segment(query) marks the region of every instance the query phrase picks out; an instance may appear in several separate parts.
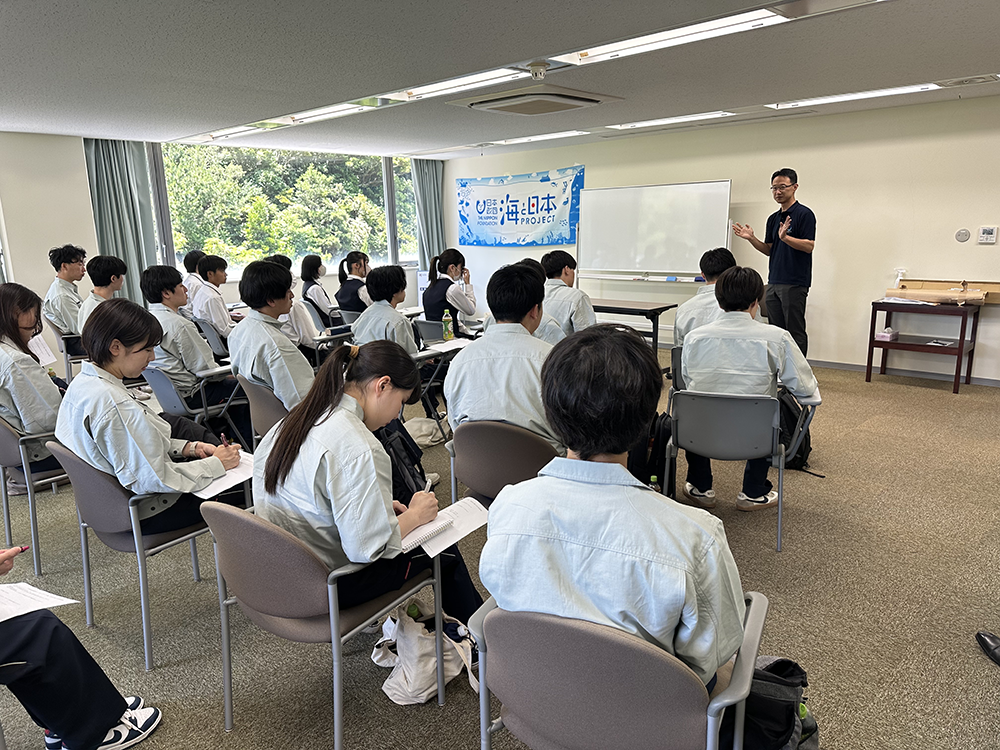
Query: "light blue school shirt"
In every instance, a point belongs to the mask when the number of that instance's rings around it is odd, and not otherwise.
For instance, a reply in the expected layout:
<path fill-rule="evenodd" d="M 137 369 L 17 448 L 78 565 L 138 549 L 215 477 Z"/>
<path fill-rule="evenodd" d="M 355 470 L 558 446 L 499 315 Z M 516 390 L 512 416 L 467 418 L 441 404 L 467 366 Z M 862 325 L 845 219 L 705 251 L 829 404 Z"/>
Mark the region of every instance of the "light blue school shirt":
<path fill-rule="evenodd" d="M 777 377 L 798 399 L 813 396 L 818 386 L 810 366 L 789 333 L 783 329 L 754 320 L 745 312 L 722 312 L 717 320 L 696 329 L 685 337 L 682 355 L 682 374 L 687 390 L 718 393 L 777 396 Z"/>
<path fill-rule="evenodd" d="M 151 303 L 148 309 L 160 323 L 164 336 L 155 350 L 156 357 L 149 366 L 163 371 L 184 397 L 191 396 L 198 388 L 200 380 L 195 373 L 216 368 L 217 366 L 210 347 L 194 323 L 172 309 L 161 303 Z"/>
<path fill-rule="evenodd" d="M 412 325 L 408 319 L 400 313 L 386 300 L 379 300 L 370 305 L 355 321 L 351 326 L 355 344 L 360 345 L 378 340 L 386 340 L 395 342 L 405 349 L 408 354 L 416 354 L 419 350 L 415 342 Z"/>
<path fill-rule="evenodd" d="M 566 333 L 564 332 L 556 319 L 543 310 L 542 317 L 538 327 L 532 335 L 532 336 L 553 346 L 566 337 Z M 491 312 L 483 321 L 483 330 L 485 331 L 497 322 Z"/>
<path fill-rule="evenodd" d="M 716 320 L 723 312 L 715 295 L 715 283 L 700 287 L 695 296 L 685 301 L 677 308 L 673 330 L 675 346 L 683 346 L 685 336 L 693 330 Z"/>
<path fill-rule="evenodd" d="M 480 579 L 502 609 L 545 613 L 614 627 L 647 640 L 684 661 L 706 684 L 742 645 L 745 604 L 738 570 L 729 548 L 721 521 L 704 510 L 683 506 L 647 488 L 620 465 L 556 458 L 540 471 L 537 478 L 503 488 L 489 509 L 488 538 L 480 557 Z"/>
<path fill-rule="evenodd" d="M 281 322 L 256 310 L 251 310 L 241 322 L 235 326 L 228 339 L 233 373 L 272 390 L 288 411 L 302 401 L 315 379 L 312 366 L 302 353 L 281 330 Z"/>
<path fill-rule="evenodd" d="M 78 326 L 79 311 L 83 303 L 75 284 L 57 277 L 53 281 L 45 296 L 42 307 L 43 314 L 57 327 L 65 334 L 79 335 L 81 331 Z"/>
<path fill-rule="evenodd" d="M 58 388 L 47 373 L 46 369 L 31 356 L 25 353 L 6 338 L 0 340 L 0 417 L 21 434 L 44 433 L 55 430 L 57 416 L 62 398 Z M 27 442 L 30 461 L 41 460 L 51 455 L 43 440 Z"/>
<path fill-rule="evenodd" d="M 567 286 L 561 279 L 547 279 L 545 283 L 545 292 L 544 309 L 555 318 L 566 335 L 596 324 L 597 320 L 593 305 L 588 295 L 579 289 Z"/>
<path fill-rule="evenodd" d="M 96 469 L 115 476 L 121 484 L 133 493 L 187 493 L 201 490 L 226 473 L 221 460 L 213 456 L 204 459 L 175 463 L 172 459 L 180 457 L 187 440 L 172 439 L 170 425 L 142 403 L 135 400 L 119 379 L 90 362 L 84 362 L 79 375 L 73 378 L 60 407 L 55 433 L 60 443 Z"/>
<path fill-rule="evenodd" d="M 83 302 L 79 310 L 77 318 L 77 330 L 82 331 L 86 321 L 96 308 L 100 304 L 106 301 L 104 298 L 91 291 L 87 298 Z"/>
<path fill-rule="evenodd" d="M 285 480 L 270 494 L 264 490 L 264 470 L 282 422 L 272 428 L 257 447 L 254 458 L 253 496 L 257 515 L 285 529 L 304 542 L 332 569 L 351 562 L 366 563 L 385 557 L 396 557 L 401 551 L 400 527 L 392 507 L 392 471 L 390 459 L 382 446 L 363 422 L 364 412 L 356 399 L 344 394 L 336 408 L 326 413 L 308 433 Z"/>
<path fill-rule="evenodd" d="M 448 419 L 453 429 L 464 422 L 489 420 L 509 423 L 526 429 L 544 438 L 563 456 L 566 450 L 546 420 L 541 388 L 541 369 L 553 346 L 535 338 L 519 323 L 494 323 L 481 337 L 462 349 L 450 364 L 444 385 L 444 393 L 448 408 Z"/>

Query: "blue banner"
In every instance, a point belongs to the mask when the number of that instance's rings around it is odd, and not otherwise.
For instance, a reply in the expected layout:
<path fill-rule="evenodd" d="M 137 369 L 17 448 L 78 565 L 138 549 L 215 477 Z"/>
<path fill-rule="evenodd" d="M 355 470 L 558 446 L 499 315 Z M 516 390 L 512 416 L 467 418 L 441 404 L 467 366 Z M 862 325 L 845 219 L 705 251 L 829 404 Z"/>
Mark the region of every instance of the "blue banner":
<path fill-rule="evenodd" d="M 576 166 L 544 172 L 489 178 L 456 178 L 459 218 L 459 244 L 469 246 L 530 246 L 575 244 L 579 214 L 580 192 L 584 184 L 584 166 Z"/>

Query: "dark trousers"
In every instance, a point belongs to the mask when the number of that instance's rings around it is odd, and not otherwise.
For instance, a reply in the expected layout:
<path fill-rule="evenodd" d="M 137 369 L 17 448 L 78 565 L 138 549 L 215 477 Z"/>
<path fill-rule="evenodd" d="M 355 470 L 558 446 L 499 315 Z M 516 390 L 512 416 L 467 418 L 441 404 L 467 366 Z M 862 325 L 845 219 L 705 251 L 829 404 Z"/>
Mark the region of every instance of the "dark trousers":
<path fill-rule="evenodd" d="M 87 353 L 83 346 L 80 338 L 74 336 L 72 337 L 63 339 L 64 345 L 68 354 L 72 356 L 87 356 Z"/>
<path fill-rule="evenodd" d="M 216 381 L 211 381 L 205 384 L 205 394 L 210 406 L 218 405 L 225 403 L 233 392 L 238 387 L 238 383 L 233 377 Z M 252 448 L 253 430 L 248 405 L 230 406 L 228 413 L 245 441 L 247 441 L 245 446 L 248 450 Z M 193 409 L 200 409 L 202 405 L 201 394 L 200 390 L 185 399 L 189 407 Z M 230 435 L 231 442 L 236 440 L 235 436 Z M 215 444 L 219 444 L 216 440 Z"/>
<path fill-rule="evenodd" d="M 744 473 L 742 491 L 748 498 L 757 498 L 765 496 L 772 490 L 773 485 L 767 478 L 768 469 L 771 462 L 770 458 L 760 458 L 747 461 Z M 685 451 L 688 467 L 686 480 L 702 493 L 713 487 L 713 479 L 710 459 Z"/>
<path fill-rule="evenodd" d="M 174 505 L 155 515 L 140 521 L 140 528 L 143 534 L 165 533 L 189 527 L 203 522 L 200 506 L 205 500 L 191 493 L 185 493 L 180 496 Z M 241 508 L 245 506 L 246 498 L 241 484 L 211 499 L 215 501 Z"/>
<path fill-rule="evenodd" d="M 803 355 L 807 356 L 808 338 L 806 331 L 805 311 L 809 287 L 777 284 L 769 284 L 767 288 L 766 301 L 766 308 L 768 320 L 771 324 L 787 330 L 798 345 Z"/>
<path fill-rule="evenodd" d="M 420 548 L 409 553 L 403 553 L 393 558 L 381 558 L 360 571 L 340 578 L 338 585 L 340 606 L 344 608 L 356 606 L 398 589 L 419 572 L 432 569 L 433 561 Z M 441 555 L 441 585 L 443 610 L 466 625 L 473 614 L 484 602 L 472 582 L 461 554 L 456 546 L 450 546 Z"/>
<path fill-rule="evenodd" d="M 59 735 L 68 747 L 78 750 L 91 750 L 103 742 L 108 730 L 118 724 L 127 707 L 124 699 L 70 629 L 48 610 L 41 610 L 0 622 L 0 684 L 5 684 L 22 704 L 36 724 Z"/>

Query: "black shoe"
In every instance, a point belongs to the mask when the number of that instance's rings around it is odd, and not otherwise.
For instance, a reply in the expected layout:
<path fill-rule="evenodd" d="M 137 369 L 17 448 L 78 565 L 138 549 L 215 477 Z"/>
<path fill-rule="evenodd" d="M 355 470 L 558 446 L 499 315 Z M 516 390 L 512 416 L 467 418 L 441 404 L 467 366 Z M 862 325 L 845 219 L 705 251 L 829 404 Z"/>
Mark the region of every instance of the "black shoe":
<path fill-rule="evenodd" d="M 986 655 L 1000 666 L 1000 637 L 992 633 L 985 631 L 979 631 L 976 635 L 976 639 Z"/>

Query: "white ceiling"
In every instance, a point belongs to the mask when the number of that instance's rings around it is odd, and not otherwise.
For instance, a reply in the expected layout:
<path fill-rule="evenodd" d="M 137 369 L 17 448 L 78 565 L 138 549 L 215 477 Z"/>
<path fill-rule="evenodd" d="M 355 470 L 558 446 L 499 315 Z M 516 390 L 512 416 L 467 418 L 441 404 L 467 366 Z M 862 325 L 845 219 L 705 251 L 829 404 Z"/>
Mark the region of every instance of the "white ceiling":
<path fill-rule="evenodd" d="M 306 3 L 283 0 L 0 0 L 0 130 L 150 141 L 166 141 L 577 50 L 765 6 L 745 0 L 594 0 L 497 0 L 469 3 L 414 0 Z M 454 147 L 558 131 L 595 129 L 604 136 L 616 135 L 606 125 L 725 109 L 746 109 L 743 118 L 777 115 L 761 104 L 1000 72 L 996 40 L 1000 19 L 999 0 L 891 0 L 734 35 L 548 74 L 544 82 L 622 99 L 576 112 L 529 117 L 480 112 L 446 103 L 469 95 L 444 96 L 348 117 L 231 139 L 226 144 L 350 153 L 466 155 Z M 1000 82 L 918 94 L 816 107 L 821 114 L 948 99 L 1000 94 Z M 495 152 L 599 140 L 597 133 L 571 140 L 494 148 Z M 491 93 L 530 85 L 519 81 L 484 90 Z"/>

